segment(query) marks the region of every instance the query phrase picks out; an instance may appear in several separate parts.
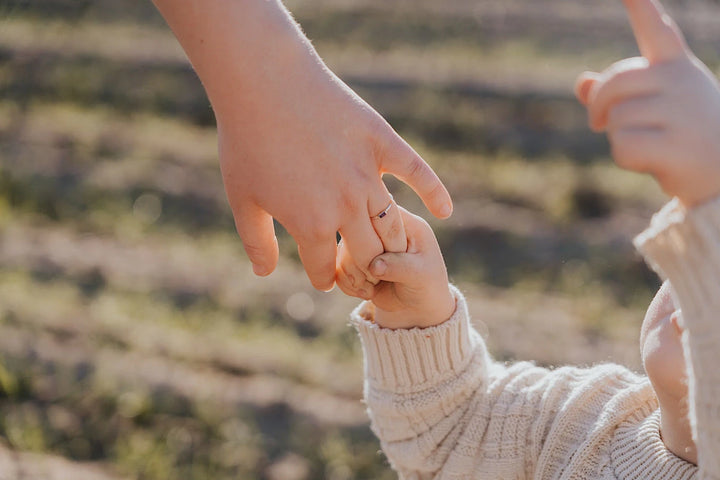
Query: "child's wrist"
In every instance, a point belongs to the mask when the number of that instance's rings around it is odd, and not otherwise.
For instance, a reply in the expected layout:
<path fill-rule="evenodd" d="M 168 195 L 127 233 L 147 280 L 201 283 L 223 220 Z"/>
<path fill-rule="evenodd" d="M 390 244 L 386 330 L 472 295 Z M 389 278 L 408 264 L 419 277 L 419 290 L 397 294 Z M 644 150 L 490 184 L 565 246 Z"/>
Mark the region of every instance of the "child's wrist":
<path fill-rule="evenodd" d="M 433 302 L 431 307 L 426 308 L 422 308 L 405 309 L 392 312 L 383 310 L 379 308 L 375 308 L 374 322 L 383 328 L 396 329 L 429 328 L 443 323 L 451 318 L 455 312 L 457 305 L 456 298 L 448 287 L 447 290 Z"/>

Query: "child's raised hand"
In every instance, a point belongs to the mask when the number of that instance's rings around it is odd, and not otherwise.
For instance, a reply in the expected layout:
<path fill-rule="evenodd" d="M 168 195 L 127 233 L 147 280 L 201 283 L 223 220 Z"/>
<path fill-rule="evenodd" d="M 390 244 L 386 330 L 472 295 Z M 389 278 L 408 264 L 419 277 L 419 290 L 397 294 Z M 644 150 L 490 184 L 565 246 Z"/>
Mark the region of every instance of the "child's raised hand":
<path fill-rule="evenodd" d="M 689 49 L 678 27 L 656 0 L 624 0 L 629 17 L 642 57 L 626 59 L 616 63 L 601 73 L 586 72 L 580 75 L 576 84 L 576 96 L 588 109 L 590 126 L 595 130 L 607 132 L 615 161 L 621 168 L 652 174 L 666 193 L 678 197 L 685 206 L 693 206 L 720 194 L 720 85 L 712 73 Z"/>
<path fill-rule="evenodd" d="M 371 300 L 375 306 L 375 322 L 381 326 L 389 328 L 400 328 L 427 327 L 439 324 L 451 317 L 455 309 L 455 300 L 449 288 L 446 269 L 439 246 L 430 226 L 421 218 L 410 213 L 401 207 L 397 207 L 401 214 L 407 237 L 407 248 L 405 252 L 397 253 L 387 252 L 375 258 L 370 266 L 370 273 L 375 279 L 366 277 L 355 264 L 344 245 L 339 245 L 337 276 L 337 284 L 345 294 Z"/>

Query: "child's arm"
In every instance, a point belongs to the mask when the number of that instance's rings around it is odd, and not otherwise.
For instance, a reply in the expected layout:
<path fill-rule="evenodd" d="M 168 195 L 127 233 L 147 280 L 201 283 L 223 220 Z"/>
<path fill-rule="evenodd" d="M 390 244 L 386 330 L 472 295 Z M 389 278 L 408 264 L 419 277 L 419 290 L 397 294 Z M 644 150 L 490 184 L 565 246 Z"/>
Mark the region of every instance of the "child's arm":
<path fill-rule="evenodd" d="M 468 439 L 467 423 L 480 406 L 487 403 L 489 357 L 482 339 L 470 326 L 466 305 L 462 295 L 448 284 L 448 277 L 439 246 L 429 225 L 421 218 L 400 208 L 407 237 L 407 250 L 402 253 L 384 253 L 372 262 L 370 272 L 381 282 L 374 284 L 368 281 L 349 255 L 343 244 L 339 246 L 338 286 L 347 294 L 373 300 L 362 304 L 353 312 L 352 319 L 361 336 L 365 357 L 365 397 L 374 431 L 380 440 L 386 455 L 402 478 L 424 478 L 444 470 L 450 457 L 459 457 L 458 443 Z M 473 459 L 469 458 L 463 468 L 466 474 L 474 470 Z M 478 423 L 475 441 L 477 450 L 481 443 L 481 431 Z"/>
<path fill-rule="evenodd" d="M 402 211 L 409 245 L 405 253 L 384 253 L 371 264 L 371 273 L 382 281 L 376 285 L 368 282 L 341 245 L 338 284 L 346 293 L 373 300 L 362 304 L 353 312 L 352 321 L 361 336 L 365 359 L 365 397 L 373 430 L 379 438 L 384 451 L 401 478 L 558 478 L 571 460 L 576 466 L 597 458 L 597 448 L 587 442 L 588 436 L 605 435 L 634 410 L 648 408 L 654 401 L 649 384 L 620 366 L 603 365 L 588 369 L 566 367 L 550 370 L 524 362 L 506 365 L 492 360 L 480 335 L 471 327 L 464 297 L 447 283 L 447 275 L 440 251 L 431 229 L 422 219 Z M 606 424 L 598 427 L 597 418 L 606 419 Z M 378 264 L 380 259 L 385 265 L 385 271 Z"/>
<path fill-rule="evenodd" d="M 665 191 L 678 198 L 654 218 L 652 226 L 636 239 L 636 245 L 660 274 L 670 280 L 686 326 L 683 341 L 689 367 L 690 415 L 702 479 L 720 478 L 720 338 L 720 197 L 720 88 L 715 77 L 689 50 L 679 30 L 655 0 L 625 0 L 633 28 L 643 57 L 621 61 L 601 74 L 583 73 L 577 84 L 578 97 L 588 108 L 593 129 L 607 131 L 616 162 L 623 168 L 652 174 Z"/>

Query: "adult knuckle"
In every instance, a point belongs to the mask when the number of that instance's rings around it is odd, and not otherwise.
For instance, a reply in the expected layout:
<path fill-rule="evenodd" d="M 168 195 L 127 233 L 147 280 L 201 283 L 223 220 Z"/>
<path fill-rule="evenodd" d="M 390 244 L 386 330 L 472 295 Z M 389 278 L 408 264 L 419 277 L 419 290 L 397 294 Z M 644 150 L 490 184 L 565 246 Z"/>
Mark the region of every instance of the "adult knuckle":
<path fill-rule="evenodd" d="M 338 282 L 338 286 L 343 293 L 350 296 L 356 297 L 360 297 L 360 296 L 355 288 L 347 284 L 342 282 Z"/>
<path fill-rule="evenodd" d="M 364 186 L 373 183 L 373 179 L 378 175 L 378 171 L 373 162 L 369 168 L 366 163 L 361 161 L 359 161 L 350 172 L 345 182 L 343 182 L 343 189 L 346 191 L 353 189 L 357 190 L 357 184 Z"/>
<path fill-rule="evenodd" d="M 359 196 L 353 192 L 357 191 L 348 187 L 340 194 L 339 202 L 344 216 L 354 216 L 358 214 L 361 210 L 361 205 L 362 203 L 358 197 Z"/>
<path fill-rule="evenodd" d="M 427 173 L 428 166 L 422 159 L 417 156 L 412 156 L 409 162 L 408 167 L 409 177 L 418 177 L 422 176 Z"/>
<path fill-rule="evenodd" d="M 336 232 L 336 228 L 327 220 L 318 218 L 317 224 L 312 222 L 306 223 L 299 227 L 295 235 L 293 235 L 299 243 L 312 243 L 324 241 L 331 237 L 335 238 Z"/>
<path fill-rule="evenodd" d="M 311 226 L 304 231 L 301 237 L 301 241 L 305 242 L 314 243 L 318 243 L 324 240 L 329 236 L 325 230 L 321 228 L 315 226 Z"/>
<path fill-rule="evenodd" d="M 359 283 L 357 278 L 353 275 L 349 273 L 345 273 L 345 280 L 346 284 L 347 284 L 354 288 L 357 288 Z"/>

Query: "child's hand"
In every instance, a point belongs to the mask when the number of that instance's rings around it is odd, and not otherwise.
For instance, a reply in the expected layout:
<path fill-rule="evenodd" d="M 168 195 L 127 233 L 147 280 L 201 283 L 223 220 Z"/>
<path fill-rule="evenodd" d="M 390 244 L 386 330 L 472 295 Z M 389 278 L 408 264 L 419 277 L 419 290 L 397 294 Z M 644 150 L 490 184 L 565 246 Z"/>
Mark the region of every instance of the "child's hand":
<path fill-rule="evenodd" d="M 588 72 L 581 74 L 576 84 L 576 95 L 588 110 L 591 129 L 607 132 L 615 162 L 622 168 L 652 174 L 667 194 L 678 197 L 685 206 L 693 206 L 720 194 L 720 87 L 717 80 L 704 64 L 693 55 L 673 20 L 666 14 L 656 0 L 624 0 L 637 42 L 643 56 L 620 61 L 599 74 Z"/>
<path fill-rule="evenodd" d="M 370 273 L 380 281 L 375 286 L 355 264 L 344 245 L 339 245 L 337 284 L 346 294 L 371 300 L 375 306 L 375 322 L 381 326 L 395 329 L 399 328 L 428 327 L 439 324 L 450 318 L 455 310 L 455 300 L 449 288 L 447 273 L 439 246 L 430 226 L 421 218 L 399 207 L 407 236 L 407 248 L 405 253 L 385 253 L 375 258 L 370 265 Z"/>

